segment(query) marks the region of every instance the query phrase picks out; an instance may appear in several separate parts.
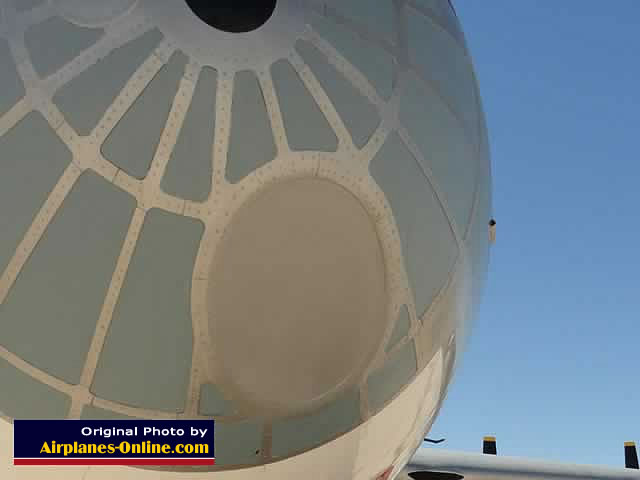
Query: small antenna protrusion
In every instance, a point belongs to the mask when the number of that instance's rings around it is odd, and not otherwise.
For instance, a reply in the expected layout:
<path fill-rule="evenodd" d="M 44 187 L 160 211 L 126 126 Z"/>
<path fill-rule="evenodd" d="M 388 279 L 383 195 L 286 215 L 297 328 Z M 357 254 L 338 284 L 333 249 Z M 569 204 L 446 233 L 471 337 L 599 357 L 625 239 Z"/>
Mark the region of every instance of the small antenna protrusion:
<path fill-rule="evenodd" d="M 437 444 L 441 443 L 445 441 L 445 438 L 443 438 L 436 440 L 428 438 L 424 438 L 424 441 L 430 443 Z"/>
<path fill-rule="evenodd" d="M 630 441 L 624 443 L 625 458 L 625 467 L 631 469 L 640 469 L 639 465 L 637 452 L 635 442 Z"/>
<path fill-rule="evenodd" d="M 496 229 L 497 223 L 495 219 L 491 219 L 489 222 L 489 238 L 490 244 L 491 244 L 495 243 L 496 239 Z"/>
<path fill-rule="evenodd" d="M 496 438 L 493 436 L 485 436 L 483 439 L 483 454 L 487 454 L 496 455 L 497 453 Z"/>

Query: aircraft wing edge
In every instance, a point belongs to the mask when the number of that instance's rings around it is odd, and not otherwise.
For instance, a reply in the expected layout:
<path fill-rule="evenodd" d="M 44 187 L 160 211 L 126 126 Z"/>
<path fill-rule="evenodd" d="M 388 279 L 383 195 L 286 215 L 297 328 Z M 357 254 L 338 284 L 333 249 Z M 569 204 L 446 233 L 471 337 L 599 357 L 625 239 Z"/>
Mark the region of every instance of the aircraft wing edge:
<path fill-rule="evenodd" d="M 510 457 L 426 448 L 422 448 L 417 451 L 403 471 L 404 478 L 413 478 L 419 480 L 419 476 L 412 477 L 407 475 L 413 472 L 433 472 L 454 473 L 462 476 L 467 480 L 481 480 L 499 477 L 505 479 L 523 480 L 527 479 L 564 480 L 582 479 L 593 480 L 640 480 L 640 471 L 626 468 L 614 468 L 591 465 L 577 465 L 516 457 Z M 426 474 L 423 479 L 429 478 Z"/>

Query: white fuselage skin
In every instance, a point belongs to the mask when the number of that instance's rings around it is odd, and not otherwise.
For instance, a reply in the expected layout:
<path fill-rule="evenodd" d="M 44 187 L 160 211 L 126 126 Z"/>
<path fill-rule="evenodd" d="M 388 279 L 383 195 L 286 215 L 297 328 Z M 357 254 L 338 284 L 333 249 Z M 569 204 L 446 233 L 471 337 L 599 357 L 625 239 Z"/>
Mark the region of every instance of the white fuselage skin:
<path fill-rule="evenodd" d="M 247 480 L 258 479 L 273 480 L 307 478 L 318 480 L 376 480 L 380 478 L 395 478 L 417 450 L 434 422 L 447 391 L 455 366 L 455 359 L 447 358 L 452 348 L 448 341 L 452 332 L 457 339 L 464 338 L 465 323 L 469 318 L 472 306 L 468 295 L 462 285 L 469 284 L 470 276 L 464 265 L 460 265 L 445 293 L 434 307 L 433 318 L 447 319 L 442 325 L 432 325 L 448 333 L 438 335 L 435 329 L 418 338 L 445 338 L 447 342 L 432 345 L 435 353 L 423 369 L 386 407 L 353 430 L 319 447 L 284 460 L 244 469 L 217 472 L 189 473 L 163 472 L 124 467 L 12 467 L 12 441 L 4 442 L 0 447 L 0 471 L 3 479 L 20 479 L 109 480 L 115 478 L 125 480 L 194 480 L 212 478 L 223 480 Z M 0 438 L 11 439 L 13 431 L 11 424 L 0 422 Z M 390 469 L 392 473 L 386 477 L 381 476 Z M 426 333 L 429 328 L 426 321 L 423 327 Z"/>
<path fill-rule="evenodd" d="M 12 467 L 12 441 L 4 442 L 0 447 L 0 472 L 3 479 L 14 479 L 107 480 L 111 479 L 134 480 L 192 480 L 212 478 L 223 480 L 245 480 L 258 479 L 273 480 L 307 478 L 318 480 L 350 479 L 357 480 L 375 480 L 391 467 L 393 473 L 387 478 L 394 478 L 418 448 L 433 422 L 446 392 L 443 352 L 447 345 L 442 345 L 431 361 L 423 370 L 388 406 L 352 431 L 320 447 L 282 461 L 245 469 L 224 472 L 192 473 L 158 472 L 126 467 Z M 13 427 L 5 422 L 0 422 L 0 438 L 12 439 Z"/>

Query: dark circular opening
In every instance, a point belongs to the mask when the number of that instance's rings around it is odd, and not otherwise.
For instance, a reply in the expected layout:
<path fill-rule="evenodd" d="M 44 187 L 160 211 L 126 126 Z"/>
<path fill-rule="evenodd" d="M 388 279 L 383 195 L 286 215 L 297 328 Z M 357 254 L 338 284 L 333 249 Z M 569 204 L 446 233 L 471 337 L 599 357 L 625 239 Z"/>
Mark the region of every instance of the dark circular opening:
<path fill-rule="evenodd" d="M 277 0 L 186 0 L 187 4 L 196 15 L 203 21 L 212 27 L 226 32 L 237 33 L 250 32 L 262 26 L 272 15 L 276 6 Z"/>

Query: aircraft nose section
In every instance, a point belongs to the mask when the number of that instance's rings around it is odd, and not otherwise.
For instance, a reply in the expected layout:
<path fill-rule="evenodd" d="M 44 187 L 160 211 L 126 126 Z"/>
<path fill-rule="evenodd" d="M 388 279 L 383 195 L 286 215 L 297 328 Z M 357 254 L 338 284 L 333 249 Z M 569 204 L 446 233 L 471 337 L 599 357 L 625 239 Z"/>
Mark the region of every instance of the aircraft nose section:
<path fill-rule="evenodd" d="M 358 382 L 382 341 L 386 325 L 386 299 L 383 255 L 373 221 L 355 196 L 335 183 L 318 179 L 297 179 L 274 184 L 239 209 L 224 232 L 210 270 L 208 301 L 209 328 L 213 350 L 212 367 L 218 382 L 248 414 L 286 414 L 311 408 L 333 394 Z"/>

